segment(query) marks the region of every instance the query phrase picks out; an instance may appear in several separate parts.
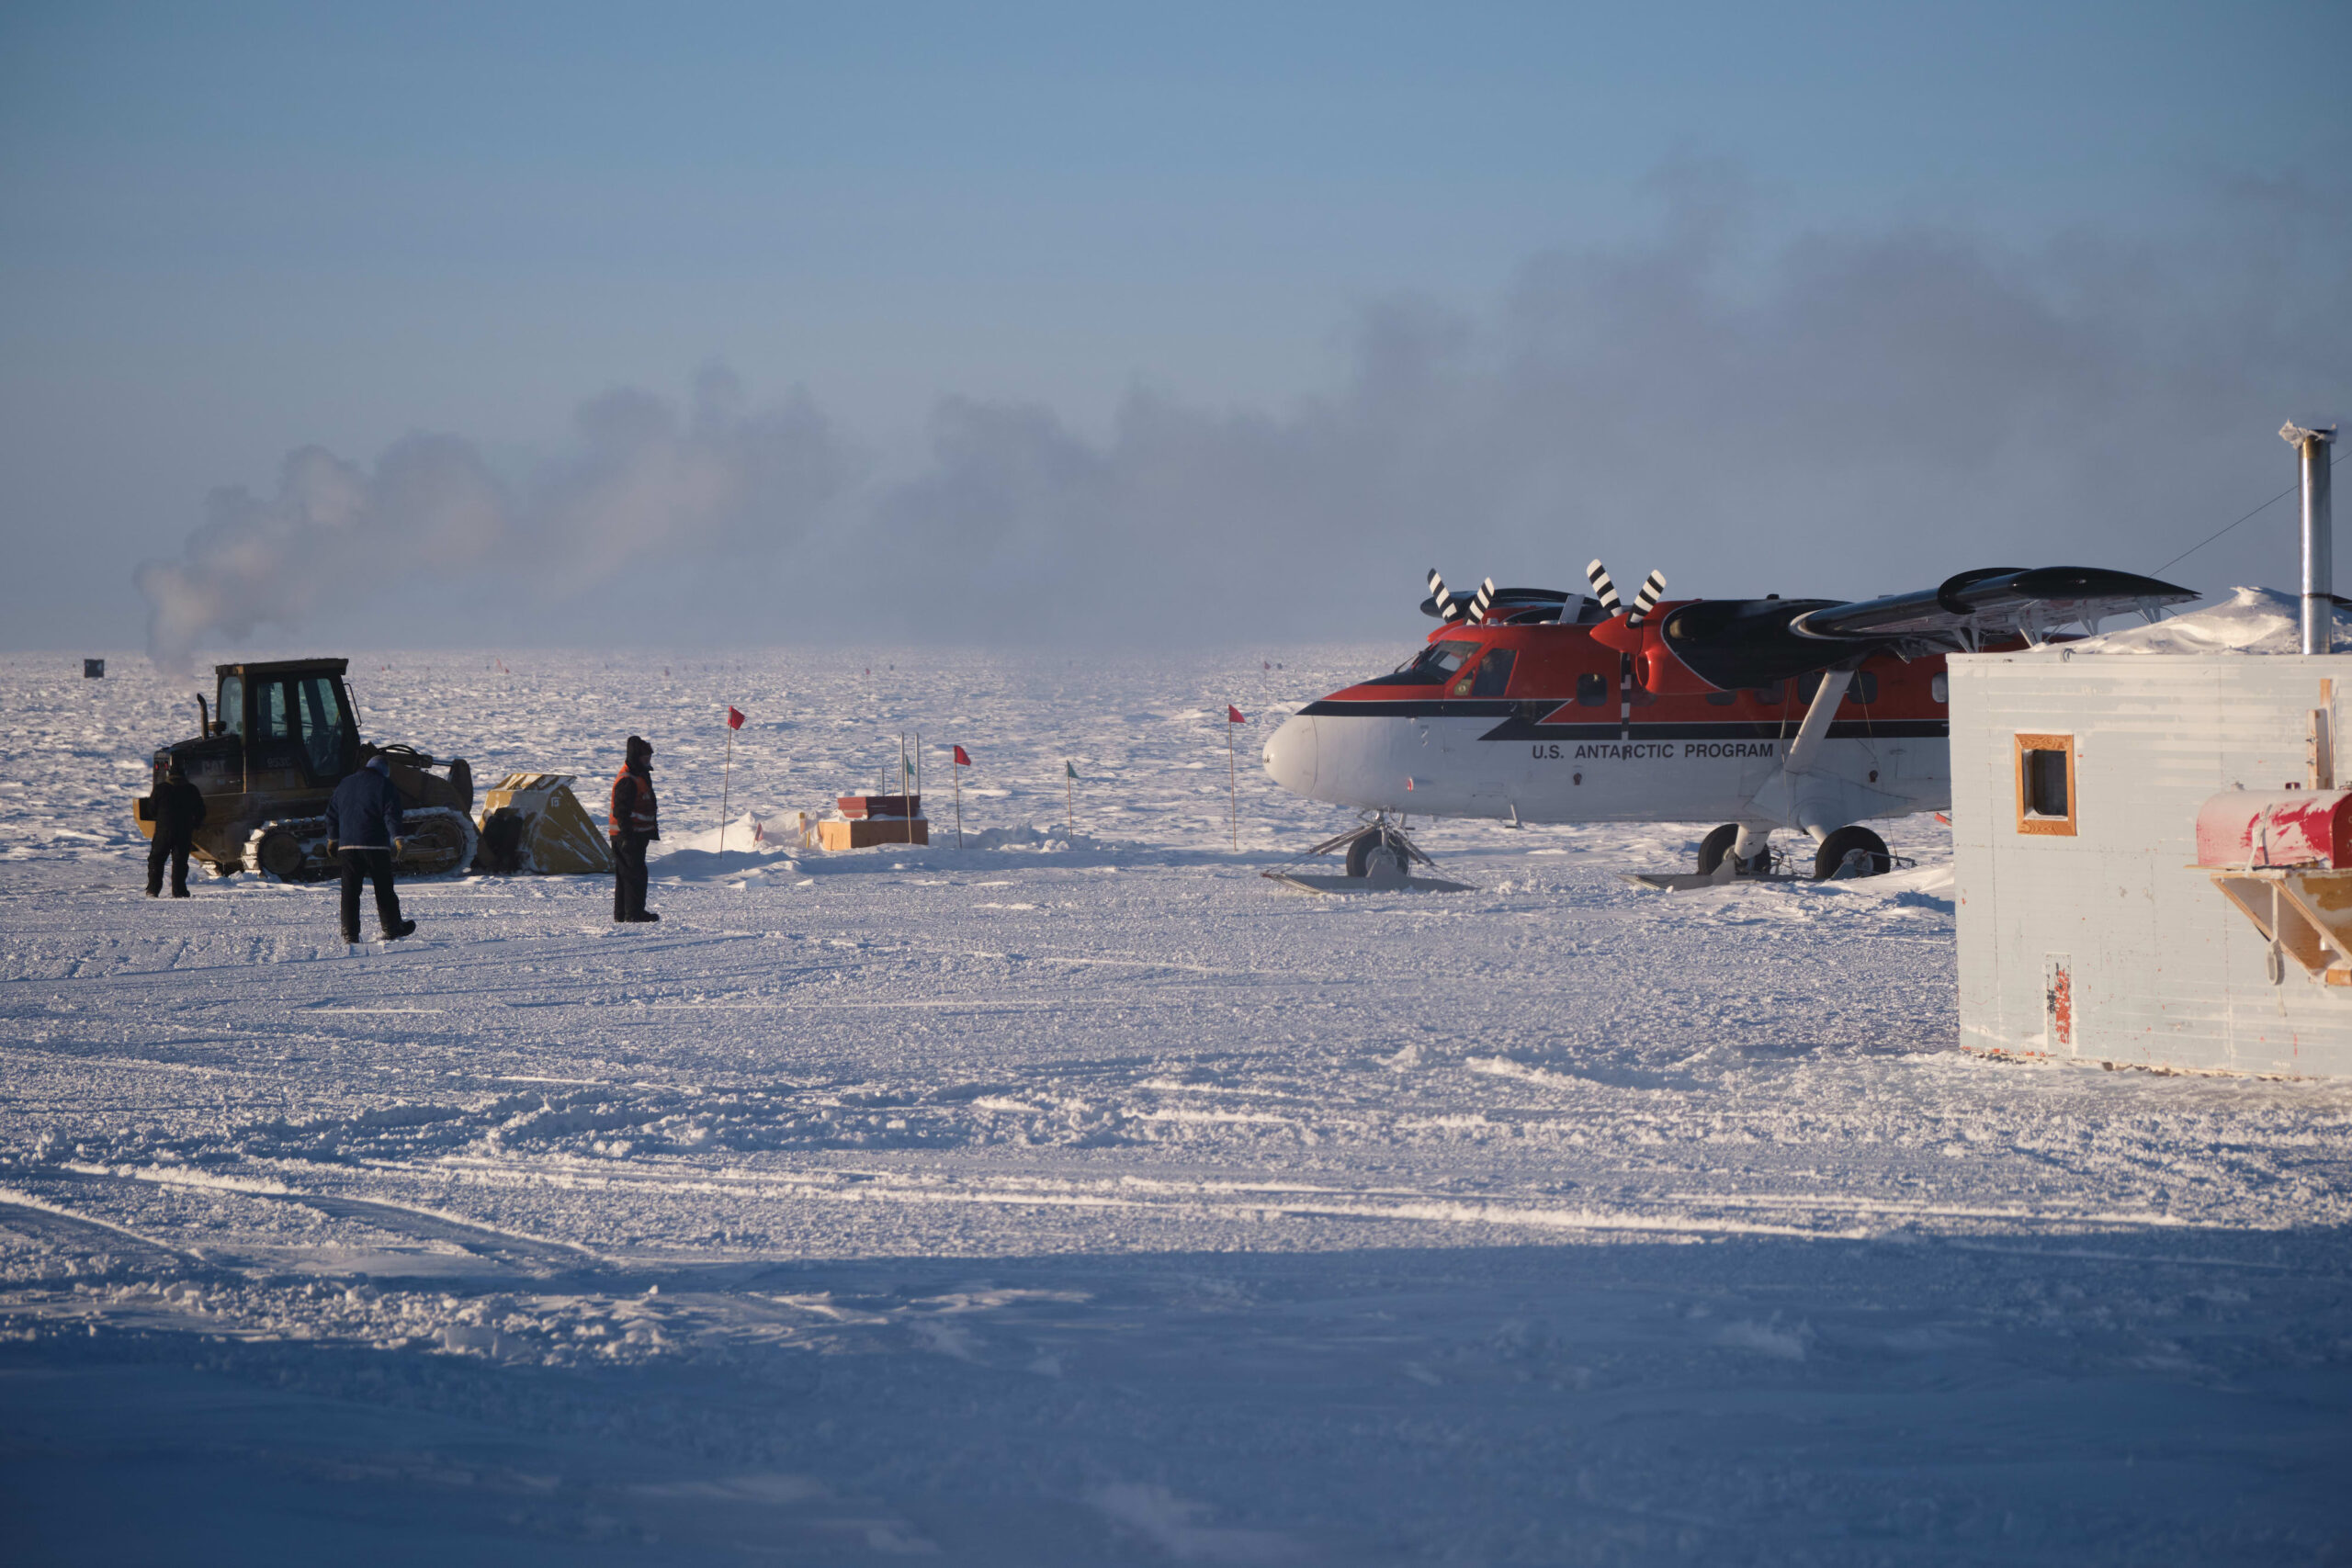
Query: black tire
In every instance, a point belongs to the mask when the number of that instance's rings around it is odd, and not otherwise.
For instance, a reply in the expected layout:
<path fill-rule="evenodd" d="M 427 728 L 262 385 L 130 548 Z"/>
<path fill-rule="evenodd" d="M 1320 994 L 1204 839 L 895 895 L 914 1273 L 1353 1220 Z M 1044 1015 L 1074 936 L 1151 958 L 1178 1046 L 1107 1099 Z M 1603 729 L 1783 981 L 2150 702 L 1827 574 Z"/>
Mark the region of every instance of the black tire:
<path fill-rule="evenodd" d="M 1821 841 L 1815 856 L 1815 875 L 1816 880 L 1828 880 L 1841 868 L 1849 852 L 1863 851 L 1868 858 L 1861 874 L 1871 875 L 1883 874 L 1892 868 L 1892 857 L 1884 841 L 1871 830 L 1857 826 L 1849 826 L 1833 831 Z"/>
<path fill-rule="evenodd" d="M 1696 869 L 1699 874 L 1705 875 L 1713 874 L 1731 852 L 1738 837 L 1739 828 L 1737 824 L 1724 824 L 1709 832 L 1702 840 L 1698 852 Z"/>
<path fill-rule="evenodd" d="M 1366 828 L 1350 841 L 1346 853 L 1345 874 L 1351 878 L 1363 878 L 1369 874 L 1371 854 L 1382 845 L 1383 836 L 1377 828 Z"/>

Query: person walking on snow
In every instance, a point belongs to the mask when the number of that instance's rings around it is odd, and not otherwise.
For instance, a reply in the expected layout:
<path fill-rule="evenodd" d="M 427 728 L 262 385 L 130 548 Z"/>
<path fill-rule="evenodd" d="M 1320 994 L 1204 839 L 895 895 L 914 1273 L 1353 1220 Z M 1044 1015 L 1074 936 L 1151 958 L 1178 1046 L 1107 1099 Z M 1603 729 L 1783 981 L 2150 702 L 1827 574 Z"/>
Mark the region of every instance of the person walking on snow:
<path fill-rule="evenodd" d="M 156 785 L 149 798 L 149 816 L 155 828 L 147 863 L 147 897 L 160 897 L 166 861 L 170 863 L 172 897 L 187 897 L 187 874 L 194 830 L 206 820 L 206 807 L 201 794 L 187 778 L 183 764 L 175 757 L 170 763 L 165 781 Z"/>
<path fill-rule="evenodd" d="M 653 749 L 643 738 L 633 735 L 627 739 L 625 766 L 616 777 L 611 797 L 609 829 L 615 862 L 615 922 L 627 923 L 659 921 L 660 916 L 645 908 L 648 886 L 647 846 L 659 838 L 656 797 L 649 770 Z"/>
<path fill-rule="evenodd" d="M 402 919 L 394 882 L 394 863 L 402 847 L 403 826 L 401 801 L 386 759 L 379 753 L 337 785 L 325 809 L 329 853 L 341 856 L 341 931 L 346 945 L 358 942 L 360 887 L 363 880 L 371 881 L 384 941 L 397 941 L 415 931 L 415 922 Z"/>

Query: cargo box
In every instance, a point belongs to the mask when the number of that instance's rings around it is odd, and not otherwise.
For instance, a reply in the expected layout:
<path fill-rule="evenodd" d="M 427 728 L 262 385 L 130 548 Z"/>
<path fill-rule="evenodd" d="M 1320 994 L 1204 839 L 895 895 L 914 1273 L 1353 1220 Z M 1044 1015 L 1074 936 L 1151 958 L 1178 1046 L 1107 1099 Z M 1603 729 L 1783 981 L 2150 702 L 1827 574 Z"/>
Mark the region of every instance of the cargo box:
<path fill-rule="evenodd" d="M 876 795 L 837 797 L 837 806 L 844 818 L 854 820 L 881 818 L 903 819 L 921 817 L 922 803 L 920 795 Z"/>
<path fill-rule="evenodd" d="M 893 817 L 839 821 L 828 820 L 817 824 L 820 846 L 828 852 L 900 844 L 926 845 L 929 841 L 927 821 L 921 818 Z"/>

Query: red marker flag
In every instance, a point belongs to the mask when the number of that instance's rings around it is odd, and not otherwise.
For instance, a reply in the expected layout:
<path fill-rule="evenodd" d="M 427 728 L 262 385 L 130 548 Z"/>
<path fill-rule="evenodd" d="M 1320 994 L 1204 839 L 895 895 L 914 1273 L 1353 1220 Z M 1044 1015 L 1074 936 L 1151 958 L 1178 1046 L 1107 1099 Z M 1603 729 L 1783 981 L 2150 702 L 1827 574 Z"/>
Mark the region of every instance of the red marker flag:
<path fill-rule="evenodd" d="M 972 766 L 971 761 L 965 750 L 960 745 L 953 746 L 953 763 L 957 766 Z"/>
<path fill-rule="evenodd" d="M 729 705 L 727 710 L 727 724 L 729 733 L 727 739 L 727 750 L 722 776 L 722 802 L 718 840 L 720 852 L 724 853 L 728 821 L 728 807 L 731 779 L 731 754 L 732 734 L 743 725 L 746 716 L 738 709 Z M 755 823 L 754 842 L 759 841 L 759 833 Z"/>
<path fill-rule="evenodd" d="M 1227 714 L 1228 723 L 1233 724 L 1244 723 L 1248 722 L 1246 716 L 1239 712 L 1237 708 L 1228 704 Z"/>

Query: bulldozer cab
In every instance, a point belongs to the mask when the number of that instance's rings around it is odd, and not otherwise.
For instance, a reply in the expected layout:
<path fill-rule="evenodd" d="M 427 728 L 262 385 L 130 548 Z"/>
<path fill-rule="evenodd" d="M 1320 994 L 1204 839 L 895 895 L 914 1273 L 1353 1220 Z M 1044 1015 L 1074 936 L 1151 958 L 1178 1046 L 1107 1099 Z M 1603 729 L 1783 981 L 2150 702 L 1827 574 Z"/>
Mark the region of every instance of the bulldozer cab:
<path fill-rule="evenodd" d="M 360 739 L 344 676 L 348 660 L 337 659 L 217 666 L 216 734 L 242 752 L 244 792 L 329 788 L 355 770 L 359 762 Z"/>

